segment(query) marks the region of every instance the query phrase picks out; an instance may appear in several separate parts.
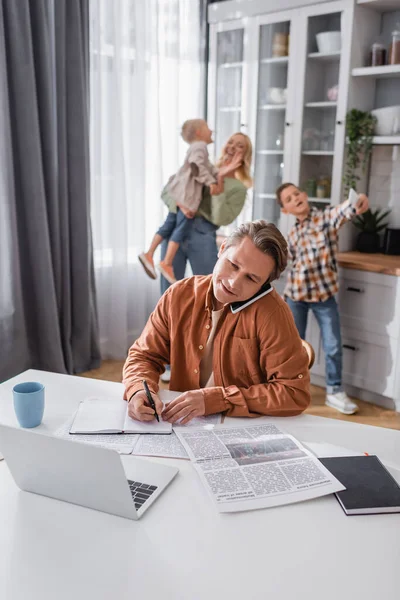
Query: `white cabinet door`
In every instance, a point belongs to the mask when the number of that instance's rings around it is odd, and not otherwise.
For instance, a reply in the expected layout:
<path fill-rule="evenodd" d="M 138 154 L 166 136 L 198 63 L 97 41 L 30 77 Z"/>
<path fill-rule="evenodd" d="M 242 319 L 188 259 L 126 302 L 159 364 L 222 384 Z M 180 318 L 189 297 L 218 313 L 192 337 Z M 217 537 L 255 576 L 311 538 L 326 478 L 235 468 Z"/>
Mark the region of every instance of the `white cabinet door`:
<path fill-rule="evenodd" d="M 398 393 L 395 388 L 396 367 L 398 362 L 397 355 L 397 340 L 385 336 L 373 334 L 360 330 L 346 330 L 342 335 L 343 358 L 343 382 L 365 390 L 391 398 L 395 398 Z"/>
<path fill-rule="evenodd" d="M 214 131 L 214 157 L 218 158 L 225 143 L 232 134 L 241 130 L 247 133 L 248 112 L 247 101 L 248 80 L 247 76 L 248 64 L 248 36 L 246 32 L 244 19 L 217 24 L 210 27 L 209 83 L 208 96 L 208 121 L 210 126 Z"/>
<path fill-rule="evenodd" d="M 344 331 L 350 328 L 388 336 L 396 339 L 400 339 L 400 282 L 398 277 L 349 269 L 340 269 L 339 305 L 342 327 Z"/>
<path fill-rule="evenodd" d="M 342 184 L 341 179 L 344 153 L 345 133 L 345 117 L 347 109 L 351 33 L 351 15 L 348 3 L 340 2 L 330 3 L 305 7 L 301 10 L 297 24 L 302 32 L 298 50 L 296 122 L 296 137 L 293 149 L 295 159 L 293 165 L 292 174 L 293 182 L 306 190 L 312 204 L 322 207 L 331 204 L 337 204 L 342 201 L 341 192 Z"/>
<path fill-rule="evenodd" d="M 230 136 L 238 132 L 249 134 L 249 92 L 251 85 L 249 76 L 250 54 L 250 39 L 248 18 L 215 24 L 210 26 L 210 44 L 208 86 L 208 122 L 214 133 L 214 143 L 210 153 L 215 162 L 220 157 L 222 149 Z M 227 235 L 239 224 L 251 220 L 252 216 L 252 190 L 249 190 L 244 208 L 238 218 L 230 225 L 221 229 L 221 233 Z"/>
<path fill-rule="evenodd" d="M 297 30 L 295 26 L 295 13 L 291 11 L 262 16 L 254 19 L 250 27 L 250 45 L 251 63 L 249 75 L 251 81 L 250 96 L 250 125 L 249 132 L 254 144 L 254 162 L 253 218 L 262 218 L 274 223 L 282 229 L 280 208 L 276 200 L 276 188 L 290 177 L 292 152 L 292 124 L 295 102 L 296 58 Z"/>

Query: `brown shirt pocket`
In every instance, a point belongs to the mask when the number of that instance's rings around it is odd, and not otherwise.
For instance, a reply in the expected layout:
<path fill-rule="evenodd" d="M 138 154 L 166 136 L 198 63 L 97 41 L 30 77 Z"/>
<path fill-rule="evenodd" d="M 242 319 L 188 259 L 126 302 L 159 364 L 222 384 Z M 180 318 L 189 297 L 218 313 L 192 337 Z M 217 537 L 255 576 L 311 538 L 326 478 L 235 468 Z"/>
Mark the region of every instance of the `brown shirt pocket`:
<path fill-rule="evenodd" d="M 247 386 L 261 382 L 260 361 L 260 350 L 257 338 L 243 338 L 235 336 L 231 338 L 232 350 L 234 358 L 234 363 L 237 367 L 237 371 L 241 379 L 245 379 Z"/>

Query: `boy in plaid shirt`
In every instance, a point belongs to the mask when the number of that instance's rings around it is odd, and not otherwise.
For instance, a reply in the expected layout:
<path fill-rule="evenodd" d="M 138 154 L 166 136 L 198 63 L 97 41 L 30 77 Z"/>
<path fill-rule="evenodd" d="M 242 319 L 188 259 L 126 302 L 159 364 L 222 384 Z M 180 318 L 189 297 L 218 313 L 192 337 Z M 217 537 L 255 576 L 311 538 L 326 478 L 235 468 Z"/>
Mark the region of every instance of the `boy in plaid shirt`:
<path fill-rule="evenodd" d="M 338 279 L 336 255 L 338 250 L 338 230 L 345 223 L 368 209 L 369 203 L 367 196 L 363 194 L 358 195 L 355 202 L 347 200 L 337 206 L 318 209 L 309 206 L 308 195 L 291 183 L 284 183 L 275 192 L 283 213 L 295 215 L 296 221 L 288 236 L 288 243 L 291 260 L 285 292 L 285 298 L 292 312 L 301 338 L 305 338 L 308 312 L 310 308 L 317 319 L 321 332 L 326 361 L 326 377 L 327 389 L 326 404 L 345 414 L 354 414 L 359 407 L 349 399 L 342 386 L 342 350 L 339 313 L 335 295 L 338 291 Z"/>

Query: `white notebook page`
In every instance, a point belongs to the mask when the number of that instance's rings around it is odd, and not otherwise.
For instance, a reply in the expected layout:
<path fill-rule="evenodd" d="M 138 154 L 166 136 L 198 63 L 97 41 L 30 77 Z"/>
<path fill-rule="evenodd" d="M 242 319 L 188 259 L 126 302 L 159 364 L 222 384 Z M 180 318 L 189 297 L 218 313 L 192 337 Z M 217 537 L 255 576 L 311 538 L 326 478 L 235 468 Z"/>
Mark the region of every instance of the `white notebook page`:
<path fill-rule="evenodd" d="M 71 433 L 80 432 L 122 432 L 127 407 L 127 403 L 121 399 L 99 398 L 86 398 L 79 406 L 77 413 L 70 431 Z"/>
<path fill-rule="evenodd" d="M 172 432 L 172 425 L 166 422 L 154 420 L 150 422 L 140 422 L 129 417 L 127 411 L 128 404 L 125 400 L 116 398 L 105 398 L 88 398 L 81 402 L 70 430 L 70 434 L 101 433 L 121 433 L 123 432 L 136 434 L 145 433 L 167 434 Z"/>
<path fill-rule="evenodd" d="M 172 424 L 167 422 L 162 421 L 161 416 L 158 423 L 156 419 L 152 421 L 148 422 L 140 422 L 129 417 L 127 413 L 126 414 L 123 426 L 123 430 L 128 433 L 130 432 L 147 434 L 151 433 L 160 434 L 168 434 L 172 432 Z"/>

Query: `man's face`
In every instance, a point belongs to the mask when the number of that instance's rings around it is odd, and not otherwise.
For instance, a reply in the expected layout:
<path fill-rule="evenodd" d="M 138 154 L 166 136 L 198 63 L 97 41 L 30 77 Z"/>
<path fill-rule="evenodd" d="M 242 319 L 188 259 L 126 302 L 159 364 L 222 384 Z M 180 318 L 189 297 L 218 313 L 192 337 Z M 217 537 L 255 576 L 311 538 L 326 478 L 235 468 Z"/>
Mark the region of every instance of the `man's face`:
<path fill-rule="evenodd" d="M 297 217 L 303 217 L 307 215 L 309 211 L 308 197 L 306 193 L 300 190 L 295 186 L 291 185 L 286 188 L 282 191 L 280 196 L 282 205 L 282 211 L 287 214 L 291 214 Z"/>
<path fill-rule="evenodd" d="M 246 300 L 252 297 L 266 281 L 270 276 L 275 267 L 275 262 L 273 258 L 265 254 L 254 245 L 250 238 L 245 237 L 236 245 L 231 246 L 226 249 L 224 243 L 222 244 L 213 273 L 213 290 L 216 300 L 223 305 L 234 302 L 238 302 Z"/>

